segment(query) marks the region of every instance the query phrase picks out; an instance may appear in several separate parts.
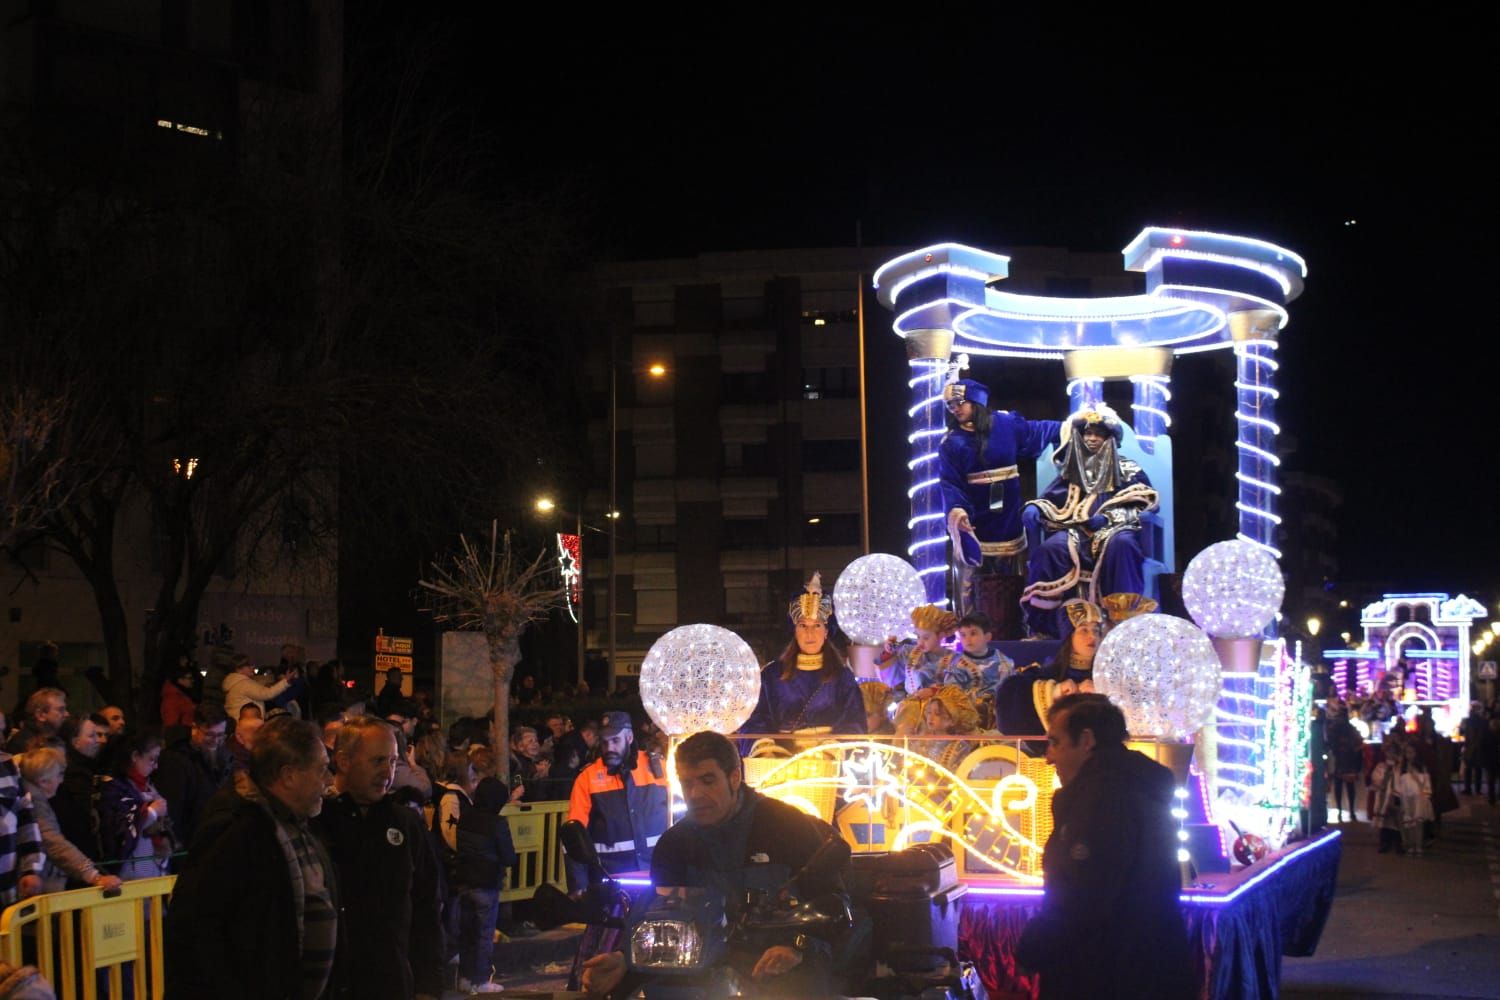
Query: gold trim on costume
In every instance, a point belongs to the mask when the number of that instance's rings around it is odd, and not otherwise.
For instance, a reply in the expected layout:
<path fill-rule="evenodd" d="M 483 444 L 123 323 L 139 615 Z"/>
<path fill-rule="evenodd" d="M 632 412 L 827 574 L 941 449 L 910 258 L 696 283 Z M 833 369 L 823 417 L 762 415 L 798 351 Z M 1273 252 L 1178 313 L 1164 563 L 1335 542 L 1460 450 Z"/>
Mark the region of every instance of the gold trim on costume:
<path fill-rule="evenodd" d="M 1017 555 L 1024 551 L 1027 547 L 1027 538 L 1023 535 L 1009 541 L 989 542 L 980 542 L 979 546 L 982 557 L 1007 557 Z"/>
<path fill-rule="evenodd" d="M 967 474 L 966 481 L 972 485 L 980 485 L 991 484 L 1017 478 L 1019 474 L 1018 465 L 1009 466 L 980 471 Z"/>

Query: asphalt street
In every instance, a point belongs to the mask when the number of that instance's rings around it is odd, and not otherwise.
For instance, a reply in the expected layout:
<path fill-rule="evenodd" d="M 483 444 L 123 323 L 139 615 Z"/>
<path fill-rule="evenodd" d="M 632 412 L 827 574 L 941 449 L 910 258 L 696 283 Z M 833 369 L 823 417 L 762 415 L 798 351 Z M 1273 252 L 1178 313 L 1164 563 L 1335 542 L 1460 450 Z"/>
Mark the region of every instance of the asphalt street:
<path fill-rule="evenodd" d="M 1337 894 L 1324 935 L 1314 957 L 1284 959 L 1281 996 L 1292 998 L 1353 998 L 1398 996 L 1420 1000 L 1500 997 L 1500 812 L 1481 797 L 1460 795 L 1461 809 L 1444 817 L 1439 835 L 1420 857 L 1377 853 L 1375 830 L 1366 822 L 1338 824 L 1345 834 Z"/>

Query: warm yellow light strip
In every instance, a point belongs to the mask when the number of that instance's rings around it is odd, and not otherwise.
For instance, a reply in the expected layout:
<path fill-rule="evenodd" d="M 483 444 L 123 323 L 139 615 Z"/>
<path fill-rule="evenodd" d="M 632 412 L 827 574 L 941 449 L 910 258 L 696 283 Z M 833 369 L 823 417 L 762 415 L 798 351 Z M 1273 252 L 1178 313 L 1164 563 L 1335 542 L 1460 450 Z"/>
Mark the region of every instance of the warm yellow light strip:
<path fill-rule="evenodd" d="M 756 781 L 758 790 L 817 815 L 822 812 L 813 802 L 831 791 L 838 793 L 848 806 L 861 803 L 872 813 L 880 812 L 888 799 L 899 811 L 918 817 L 902 825 L 891 844 L 895 850 L 905 846 L 922 832 L 948 838 L 974 860 L 995 871 L 1027 884 L 1040 884 L 1041 843 L 1013 826 L 1011 816 L 1039 832 L 1035 814 L 1043 797 L 1034 781 L 1020 772 L 998 777 L 987 796 L 967 780 L 909 747 L 862 740 L 832 742 L 806 749 L 777 762 Z M 971 843 L 967 835 L 975 823 L 994 836 L 985 843 Z M 836 763 L 836 773 L 809 774 L 809 764 L 822 764 L 821 771 Z M 1004 762 L 1021 769 L 1022 754 Z"/>

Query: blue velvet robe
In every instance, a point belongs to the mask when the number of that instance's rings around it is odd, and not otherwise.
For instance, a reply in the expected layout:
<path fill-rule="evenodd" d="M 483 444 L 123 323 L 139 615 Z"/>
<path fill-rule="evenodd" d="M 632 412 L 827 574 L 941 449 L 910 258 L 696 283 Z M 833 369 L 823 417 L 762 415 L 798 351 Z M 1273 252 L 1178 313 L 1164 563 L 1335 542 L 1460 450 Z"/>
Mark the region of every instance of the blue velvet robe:
<path fill-rule="evenodd" d="M 739 732 L 747 733 L 778 733 L 823 726 L 830 727 L 833 734 L 866 734 L 866 717 L 859 685 L 851 671 L 842 668 L 833 680 L 823 684 L 819 671 L 794 670 L 791 677 L 785 681 L 781 680 L 782 663 L 774 660 L 762 669 L 760 694 L 756 708 Z"/>
<path fill-rule="evenodd" d="M 1008 542 L 1022 536 L 1020 479 L 1013 478 L 994 484 L 970 484 L 965 477 L 972 473 L 1016 465 L 1021 461 L 1037 459 L 1048 444 L 1056 445 L 1059 441 L 1060 422 L 1047 420 L 1030 421 L 1011 411 L 992 411 L 990 432 L 982 450 L 974 432 L 955 428 L 944 436 L 939 447 L 939 477 L 944 513 L 958 507 L 967 513 L 980 542 Z"/>

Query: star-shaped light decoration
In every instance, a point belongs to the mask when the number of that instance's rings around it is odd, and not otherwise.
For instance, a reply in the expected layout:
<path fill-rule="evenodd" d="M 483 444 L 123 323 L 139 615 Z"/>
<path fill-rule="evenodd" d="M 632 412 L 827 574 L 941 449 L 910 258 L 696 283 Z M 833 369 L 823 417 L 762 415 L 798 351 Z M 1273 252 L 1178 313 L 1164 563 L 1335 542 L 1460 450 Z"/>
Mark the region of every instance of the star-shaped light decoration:
<path fill-rule="evenodd" d="M 578 621 L 577 609 L 581 598 L 581 539 L 579 535 L 558 533 L 557 538 L 559 572 L 566 593 L 569 613 L 574 623 Z"/>
<path fill-rule="evenodd" d="M 840 782 L 845 800 L 850 803 L 862 802 L 872 814 L 881 810 L 886 794 L 899 796 L 901 792 L 900 775 L 890 769 L 886 755 L 875 749 L 868 749 L 862 754 L 851 754 L 842 761 Z"/>

